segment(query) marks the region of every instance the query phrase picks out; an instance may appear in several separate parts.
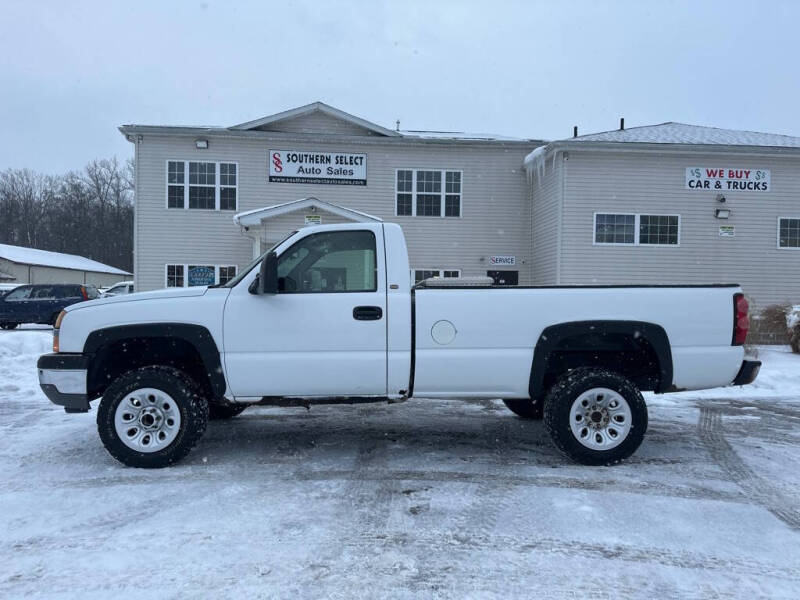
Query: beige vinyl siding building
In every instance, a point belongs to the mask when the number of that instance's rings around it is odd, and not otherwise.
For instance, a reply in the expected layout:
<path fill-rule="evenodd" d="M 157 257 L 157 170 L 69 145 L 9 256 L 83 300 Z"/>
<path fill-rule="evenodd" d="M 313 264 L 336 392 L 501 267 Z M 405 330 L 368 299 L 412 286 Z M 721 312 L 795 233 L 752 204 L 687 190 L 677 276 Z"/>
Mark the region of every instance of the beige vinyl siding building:
<path fill-rule="evenodd" d="M 463 276 L 486 275 L 489 270 L 515 271 L 520 285 L 530 285 L 531 209 L 522 158 L 540 141 L 457 134 L 433 134 L 390 131 L 319 103 L 231 128 L 202 128 L 123 126 L 121 130 L 136 147 L 135 279 L 137 291 L 166 287 L 168 265 L 198 266 L 219 267 L 233 264 L 240 268 L 251 261 L 255 251 L 263 250 L 305 224 L 306 216 L 319 215 L 323 224 L 352 221 L 318 207 L 313 213 L 307 209 L 263 220 L 259 227 L 242 228 L 234 224 L 234 215 L 310 197 L 401 225 L 407 238 L 412 269 L 457 271 Z M 168 170 L 170 162 L 183 162 L 186 171 L 193 162 L 236 165 L 236 205 L 234 210 L 182 208 L 169 208 Z M 321 183 L 281 183 L 268 181 L 270 150 L 296 151 L 302 153 L 364 154 L 366 158 L 366 185 L 337 185 Z M 458 197 L 458 216 L 409 216 L 396 214 L 398 171 L 439 172 L 442 209 L 449 198 Z M 445 194 L 448 173 L 458 173 L 458 194 Z M 514 257 L 514 266 L 491 267 L 491 256 Z M 197 149 L 196 140 L 207 140 L 208 148 Z M 259 238 L 258 250 L 254 248 L 253 238 Z"/>
<path fill-rule="evenodd" d="M 119 128 L 136 149 L 135 279 L 138 290 L 223 282 L 290 232 L 307 225 L 382 220 L 401 224 L 408 242 L 412 278 L 492 276 L 498 285 L 677 284 L 740 283 L 757 309 L 776 303 L 800 301 L 800 138 L 671 123 L 611 131 L 552 142 L 479 134 L 390 130 L 319 102 L 231 127 L 178 127 L 127 125 Z"/>
<path fill-rule="evenodd" d="M 533 208 L 533 283 L 540 285 L 611 284 L 690 284 L 739 282 L 758 310 L 775 303 L 800 303 L 800 240 L 779 242 L 779 218 L 800 218 L 800 138 L 667 124 L 660 126 L 638 128 L 554 142 L 527 159 Z M 744 171 L 770 173 L 768 190 L 727 189 L 724 181 L 720 189 L 688 189 L 687 169 L 694 167 Z M 633 239 L 619 244 L 602 239 L 604 230 L 618 229 L 621 216 L 634 221 Z M 649 239 L 655 228 L 648 225 L 654 216 L 677 218 L 677 236 Z M 779 143 L 783 146 L 752 146 L 752 142 Z M 615 215 L 615 225 L 607 225 L 608 215 Z M 717 210 L 729 211 L 726 218 L 718 217 Z M 636 236 L 645 236 L 642 240 L 662 243 L 640 243 Z M 715 139 L 725 134 L 724 144 Z M 679 143 L 680 135 L 688 138 Z"/>

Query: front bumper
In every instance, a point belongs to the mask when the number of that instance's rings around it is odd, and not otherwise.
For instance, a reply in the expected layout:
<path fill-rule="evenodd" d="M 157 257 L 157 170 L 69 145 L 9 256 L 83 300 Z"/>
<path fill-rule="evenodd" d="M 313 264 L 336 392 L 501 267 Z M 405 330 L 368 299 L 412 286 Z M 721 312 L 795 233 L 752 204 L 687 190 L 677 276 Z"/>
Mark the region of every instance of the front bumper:
<path fill-rule="evenodd" d="M 744 360 L 736 377 L 732 383 L 732 385 L 746 385 L 751 383 L 756 379 L 762 363 L 760 361 L 756 361 Z"/>
<path fill-rule="evenodd" d="M 52 403 L 63 407 L 67 413 L 80 412 L 88 412 L 89 406 L 87 387 L 88 357 L 81 354 L 55 353 L 42 355 L 37 362 L 38 375 L 41 389 Z"/>

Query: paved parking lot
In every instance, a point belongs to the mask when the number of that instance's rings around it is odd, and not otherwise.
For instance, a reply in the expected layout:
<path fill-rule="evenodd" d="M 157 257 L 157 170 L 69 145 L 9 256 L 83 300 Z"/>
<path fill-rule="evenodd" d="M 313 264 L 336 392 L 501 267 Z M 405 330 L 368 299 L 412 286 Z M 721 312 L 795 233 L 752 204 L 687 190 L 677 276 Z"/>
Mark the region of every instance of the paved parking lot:
<path fill-rule="evenodd" d="M 47 351 L 47 331 L 0 332 L 0 597 L 236 597 L 373 598 L 377 597 L 572 598 L 796 598 L 800 577 L 800 404 L 798 396 L 800 358 L 784 352 L 762 351 L 766 369 L 758 386 L 650 398 L 650 427 L 644 444 L 634 458 L 615 468 L 574 466 L 553 449 L 541 423 L 521 421 L 496 402 L 461 402 L 418 399 L 402 404 L 291 409 L 253 408 L 231 421 L 212 423 L 203 441 L 183 464 L 165 470 L 147 471 L 121 467 L 104 452 L 94 427 L 95 413 L 69 416 L 50 404 L 37 388 L 34 366 L 37 353 Z"/>

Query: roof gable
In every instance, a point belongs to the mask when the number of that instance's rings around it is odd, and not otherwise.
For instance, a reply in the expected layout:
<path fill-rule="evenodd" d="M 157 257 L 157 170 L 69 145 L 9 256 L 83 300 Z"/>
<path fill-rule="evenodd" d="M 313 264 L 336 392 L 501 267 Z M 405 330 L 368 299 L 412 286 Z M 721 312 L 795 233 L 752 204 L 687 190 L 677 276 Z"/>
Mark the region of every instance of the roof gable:
<path fill-rule="evenodd" d="M 284 214 L 314 207 L 356 222 L 382 222 L 381 218 L 346 207 L 323 201 L 313 197 L 306 197 L 280 204 L 238 213 L 233 217 L 234 223 L 240 226 L 256 226 L 266 219 Z"/>
<path fill-rule="evenodd" d="M 315 102 L 310 104 L 251 121 L 232 126 L 231 130 L 254 130 L 299 133 L 320 133 L 346 135 L 376 135 L 388 137 L 398 137 L 400 133 L 385 128 L 320 102 Z"/>

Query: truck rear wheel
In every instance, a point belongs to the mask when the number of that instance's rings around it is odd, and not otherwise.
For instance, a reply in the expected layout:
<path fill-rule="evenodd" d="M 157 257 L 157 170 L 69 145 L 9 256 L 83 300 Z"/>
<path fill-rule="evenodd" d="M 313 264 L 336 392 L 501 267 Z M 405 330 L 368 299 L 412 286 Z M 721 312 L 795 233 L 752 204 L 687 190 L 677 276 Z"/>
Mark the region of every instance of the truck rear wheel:
<path fill-rule="evenodd" d="M 241 403 L 237 404 L 233 403 L 213 403 L 209 403 L 209 420 L 223 420 L 232 418 L 243 412 L 250 405 Z"/>
<path fill-rule="evenodd" d="M 182 371 L 169 367 L 152 366 L 133 370 L 118 377 L 106 390 L 101 401 L 97 416 L 98 430 L 103 444 L 112 456 L 127 466 L 143 468 L 160 468 L 173 464 L 187 455 L 203 435 L 208 421 L 208 404 L 191 379 Z"/>
<path fill-rule="evenodd" d="M 630 457 L 642 443 L 648 422 L 647 407 L 639 390 L 631 381 L 619 374 L 609 370 L 596 368 L 578 368 L 561 379 L 549 390 L 544 403 L 544 415 L 545 423 L 552 440 L 559 450 L 577 462 L 587 465 L 610 465 Z"/>
<path fill-rule="evenodd" d="M 543 418 L 543 402 L 541 398 L 536 401 L 529 399 L 504 399 L 503 401 L 507 408 L 520 417 L 525 419 L 540 420 Z"/>

